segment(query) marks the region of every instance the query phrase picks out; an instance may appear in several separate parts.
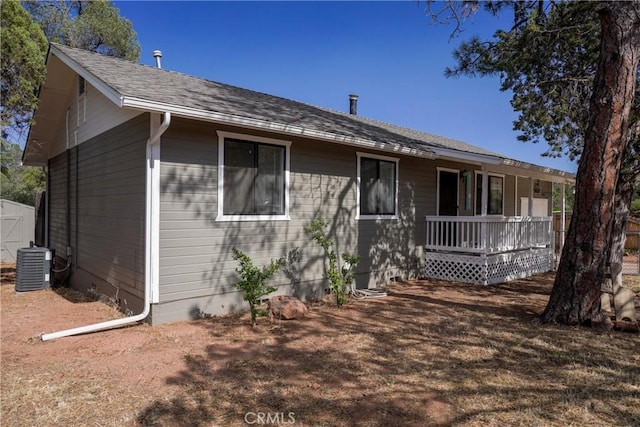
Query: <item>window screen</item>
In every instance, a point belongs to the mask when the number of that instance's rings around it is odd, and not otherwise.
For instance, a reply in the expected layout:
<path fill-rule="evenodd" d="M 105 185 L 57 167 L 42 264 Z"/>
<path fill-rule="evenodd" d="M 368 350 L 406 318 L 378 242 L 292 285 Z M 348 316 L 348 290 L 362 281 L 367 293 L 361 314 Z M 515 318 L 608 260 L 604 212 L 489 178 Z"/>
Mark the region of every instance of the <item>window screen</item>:
<path fill-rule="evenodd" d="M 284 214 L 285 174 L 285 147 L 233 139 L 225 139 L 224 154 L 224 190 L 223 211 L 225 215 L 265 215 Z"/>
<path fill-rule="evenodd" d="M 396 163 L 391 161 L 362 157 L 360 161 L 360 215 L 395 215 L 396 185 Z"/>

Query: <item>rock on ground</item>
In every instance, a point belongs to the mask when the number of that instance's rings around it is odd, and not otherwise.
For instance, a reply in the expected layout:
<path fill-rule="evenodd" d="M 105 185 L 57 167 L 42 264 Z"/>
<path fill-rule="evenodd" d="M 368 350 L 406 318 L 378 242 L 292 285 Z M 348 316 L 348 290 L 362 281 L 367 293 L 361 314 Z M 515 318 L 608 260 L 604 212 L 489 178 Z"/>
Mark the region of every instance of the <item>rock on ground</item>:
<path fill-rule="evenodd" d="M 269 299 L 270 316 L 273 318 L 287 320 L 303 318 L 307 311 L 306 305 L 300 300 L 291 296 L 281 295 L 279 296 L 275 296 Z"/>

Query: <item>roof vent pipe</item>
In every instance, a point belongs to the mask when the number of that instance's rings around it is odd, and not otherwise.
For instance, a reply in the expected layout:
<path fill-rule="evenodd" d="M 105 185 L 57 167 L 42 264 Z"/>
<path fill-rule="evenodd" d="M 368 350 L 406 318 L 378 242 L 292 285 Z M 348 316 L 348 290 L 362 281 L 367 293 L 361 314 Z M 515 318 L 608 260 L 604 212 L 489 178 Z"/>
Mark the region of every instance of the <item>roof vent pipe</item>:
<path fill-rule="evenodd" d="M 350 94 L 349 97 L 350 105 L 350 109 L 349 111 L 351 115 L 357 115 L 357 107 L 358 95 L 352 94 Z"/>
<path fill-rule="evenodd" d="M 162 52 L 159 50 L 154 50 L 153 53 L 153 55 L 156 61 L 156 67 L 159 69 L 161 69 L 161 62 Z"/>

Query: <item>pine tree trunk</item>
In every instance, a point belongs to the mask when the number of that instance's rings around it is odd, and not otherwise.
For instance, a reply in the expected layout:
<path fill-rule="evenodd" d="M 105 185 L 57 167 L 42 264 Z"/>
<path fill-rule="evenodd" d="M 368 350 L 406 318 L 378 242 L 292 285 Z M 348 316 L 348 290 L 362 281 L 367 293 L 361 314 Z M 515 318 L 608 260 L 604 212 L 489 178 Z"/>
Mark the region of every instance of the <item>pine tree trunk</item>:
<path fill-rule="evenodd" d="M 590 117 L 583 150 L 576 177 L 574 211 L 548 305 L 540 317 L 541 322 L 567 324 L 585 324 L 596 318 L 599 310 L 600 288 L 604 280 L 605 268 L 608 259 L 615 214 L 614 207 L 615 191 L 622 158 L 628 141 L 629 115 L 634 96 L 640 49 L 640 0 L 625 2 L 604 2 L 600 8 L 601 34 L 600 58 L 595 78 L 593 94 L 590 105 Z"/>

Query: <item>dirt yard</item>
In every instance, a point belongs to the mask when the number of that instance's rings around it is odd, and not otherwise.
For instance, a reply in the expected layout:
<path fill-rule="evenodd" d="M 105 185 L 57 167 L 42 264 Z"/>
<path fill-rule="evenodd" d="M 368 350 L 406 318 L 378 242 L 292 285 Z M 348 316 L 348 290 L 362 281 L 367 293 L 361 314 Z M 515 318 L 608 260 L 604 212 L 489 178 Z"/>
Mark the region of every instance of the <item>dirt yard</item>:
<path fill-rule="evenodd" d="M 277 425 L 320 426 L 407 426 L 450 425 L 489 426 L 640 425 L 640 337 L 637 333 L 599 332 L 587 328 L 540 326 L 531 322 L 546 304 L 553 278 L 551 274 L 498 286 L 483 287 L 430 281 L 395 283 L 388 287 L 390 297 L 354 301 L 339 310 L 328 301 L 311 304 L 308 316 L 301 321 L 275 322 L 262 317 L 257 327 L 251 329 L 247 315 L 221 317 L 153 327 L 141 325 L 41 343 L 38 335 L 120 316 L 114 309 L 69 290 L 49 290 L 15 294 L 12 268 L 2 268 L 1 323 L 2 404 L 0 424 L 4 426 L 208 426 Z M 625 275 L 625 282 L 640 293 L 640 278 Z"/>

